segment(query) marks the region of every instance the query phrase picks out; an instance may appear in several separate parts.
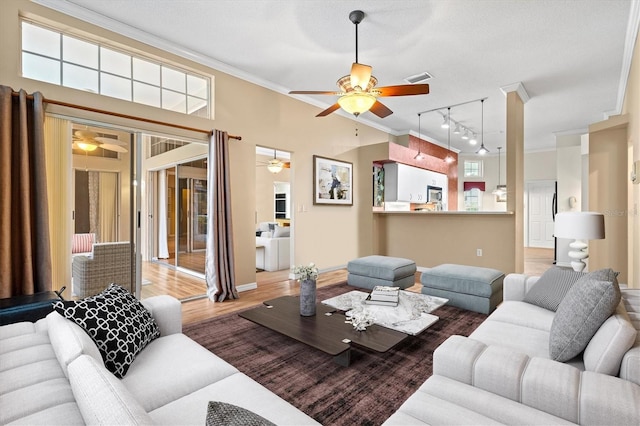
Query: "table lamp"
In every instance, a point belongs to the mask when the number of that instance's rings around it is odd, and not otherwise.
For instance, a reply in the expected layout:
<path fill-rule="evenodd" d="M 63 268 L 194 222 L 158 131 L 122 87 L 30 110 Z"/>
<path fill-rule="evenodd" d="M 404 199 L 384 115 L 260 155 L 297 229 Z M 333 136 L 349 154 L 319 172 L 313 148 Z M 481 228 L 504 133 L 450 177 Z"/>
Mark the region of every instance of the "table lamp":
<path fill-rule="evenodd" d="M 560 238 L 575 239 L 569 246 L 572 250 L 567 253 L 572 260 L 571 265 L 575 271 L 582 271 L 586 265 L 583 260 L 589 257 L 586 251 L 587 245 L 586 240 L 601 239 L 605 239 L 604 219 L 604 215 L 596 212 L 563 212 L 556 215 L 555 220 L 554 236 Z"/>

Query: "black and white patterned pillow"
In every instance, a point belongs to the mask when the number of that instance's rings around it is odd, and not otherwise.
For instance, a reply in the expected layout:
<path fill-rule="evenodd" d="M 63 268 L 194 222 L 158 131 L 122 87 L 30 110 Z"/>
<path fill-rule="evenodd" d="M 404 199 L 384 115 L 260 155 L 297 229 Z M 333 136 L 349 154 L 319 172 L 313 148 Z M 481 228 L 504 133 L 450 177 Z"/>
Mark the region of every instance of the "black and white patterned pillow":
<path fill-rule="evenodd" d="M 139 352 L 154 339 L 160 336 L 160 332 L 156 322 L 150 313 L 135 297 L 122 287 L 112 283 L 102 293 L 76 301 L 59 301 L 54 304 L 54 309 L 63 316 L 75 322 L 89 334 L 100 350 L 106 368 L 119 378 L 124 377 L 131 364 Z"/>

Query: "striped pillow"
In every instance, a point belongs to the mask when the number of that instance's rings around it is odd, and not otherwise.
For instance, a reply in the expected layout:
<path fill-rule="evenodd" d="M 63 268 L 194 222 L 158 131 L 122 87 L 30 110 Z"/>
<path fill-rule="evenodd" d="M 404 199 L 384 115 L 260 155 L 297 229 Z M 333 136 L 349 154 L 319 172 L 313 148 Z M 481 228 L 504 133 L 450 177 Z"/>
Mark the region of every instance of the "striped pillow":
<path fill-rule="evenodd" d="M 73 238 L 72 247 L 72 253 L 86 253 L 92 251 L 92 246 L 95 241 L 95 233 L 82 233 L 80 234 L 74 234 Z"/>
<path fill-rule="evenodd" d="M 523 301 L 555 312 L 560 303 L 574 283 L 586 273 L 575 271 L 572 269 L 554 266 L 545 271 L 544 273 L 525 296 Z"/>

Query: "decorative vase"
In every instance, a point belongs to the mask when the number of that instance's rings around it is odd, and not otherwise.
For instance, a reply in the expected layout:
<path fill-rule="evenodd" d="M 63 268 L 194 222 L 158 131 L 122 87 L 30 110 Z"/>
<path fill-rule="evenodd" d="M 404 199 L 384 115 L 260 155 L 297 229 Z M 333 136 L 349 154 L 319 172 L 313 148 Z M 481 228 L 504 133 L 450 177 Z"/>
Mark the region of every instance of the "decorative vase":
<path fill-rule="evenodd" d="M 316 314 L 316 281 L 312 279 L 304 279 L 300 281 L 300 316 L 312 316 Z"/>

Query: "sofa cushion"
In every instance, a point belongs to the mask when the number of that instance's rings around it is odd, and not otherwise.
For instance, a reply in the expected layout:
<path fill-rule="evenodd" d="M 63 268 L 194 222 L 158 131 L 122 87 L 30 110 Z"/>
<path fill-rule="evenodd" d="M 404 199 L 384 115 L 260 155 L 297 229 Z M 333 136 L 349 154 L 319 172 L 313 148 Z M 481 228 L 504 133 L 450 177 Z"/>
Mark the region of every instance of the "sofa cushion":
<path fill-rule="evenodd" d="M 86 355 L 82 355 L 68 365 L 69 379 L 73 393 L 80 411 L 86 423 L 90 425 L 133 425 L 152 424 L 151 418 L 127 390 L 124 385 L 94 359 Z"/>
<path fill-rule="evenodd" d="M 609 375 L 617 375 L 624 355 L 632 346 L 636 340 L 637 330 L 632 326 L 623 304 L 619 303 L 615 313 L 606 320 L 591 339 L 585 349 L 583 358 L 586 370 Z"/>
<path fill-rule="evenodd" d="M 60 315 L 56 310 L 47 315 L 49 339 L 59 362 L 66 376 L 67 374 L 67 366 L 75 359 L 83 354 L 90 355 L 100 363 L 104 365 L 99 349 L 95 343 L 85 330 L 74 322 Z"/>
<path fill-rule="evenodd" d="M 550 330 L 549 347 L 549 352 L 551 359 L 563 362 L 571 359 L 583 351 L 591 339 L 603 323 L 615 310 L 620 301 L 621 297 L 619 286 L 611 281 L 602 281 L 597 273 L 591 273 L 581 278 L 573 285 L 559 305 Z"/>
<path fill-rule="evenodd" d="M 152 316 L 140 302 L 125 289 L 115 284 L 111 284 L 101 293 L 76 301 L 55 302 L 54 309 L 62 315 L 74 321 L 86 331 L 96 343 L 100 351 L 105 367 L 119 378 L 124 377 L 130 365 L 138 354 L 147 344 L 160 335 L 158 327 Z"/>
<path fill-rule="evenodd" d="M 249 410 L 232 404 L 216 401 L 210 401 L 207 409 L 206 426 L 275 426 L 275 424 L 256 414 Z"/>
<path fill-rule="evenodd" d="M 574 283 L 584 275 L 584 273 L 571 269 L 554 266 L 544 272 L 540 277 L 536 283 L 524 297 L 523 301 L 555 312 L 560 303 Z"/>

